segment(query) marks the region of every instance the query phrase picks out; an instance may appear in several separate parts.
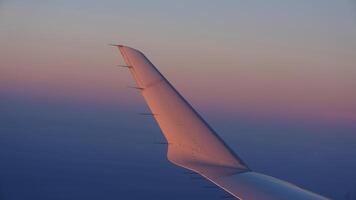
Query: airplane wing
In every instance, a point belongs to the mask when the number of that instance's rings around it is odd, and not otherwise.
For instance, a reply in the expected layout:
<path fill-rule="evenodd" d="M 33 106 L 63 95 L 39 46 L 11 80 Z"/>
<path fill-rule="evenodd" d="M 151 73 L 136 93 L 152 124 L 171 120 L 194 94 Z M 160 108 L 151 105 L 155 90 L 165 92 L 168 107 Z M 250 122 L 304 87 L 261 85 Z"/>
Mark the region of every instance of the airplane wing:
<path fill-rule="evenodd" d="M 311 200 L 325 200 L 326 198 L 308 191 L 302 189 L 296 186 L 269 176 L 253 172 L 224 142 L 218 135 L 179 93 L 146 57 L 144 54 L 137 50 L 123 45 L 112 45 L 117 46 L 140 91 L 167 141 L 168 147 L 167 157 L 172 163 L 200 174 L 238 199 L 249 200 L 261 200 L 284 199 L 292 200 L 296 199 Z"/>

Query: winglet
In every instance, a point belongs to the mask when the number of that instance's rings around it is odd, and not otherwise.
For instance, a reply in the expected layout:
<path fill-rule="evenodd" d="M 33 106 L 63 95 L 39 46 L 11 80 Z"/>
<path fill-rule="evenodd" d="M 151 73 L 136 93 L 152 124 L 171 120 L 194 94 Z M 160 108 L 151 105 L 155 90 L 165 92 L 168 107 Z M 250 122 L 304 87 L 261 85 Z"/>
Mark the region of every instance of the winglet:
<path fill-rule="evenodd" d="M 143 53 L 138 50 L 123 45 L 119 49 L 127 66 L 131 66 L 130 70 L 136 82 L 137 86 L 133 88 L 143 91 L 142 94 L 151 112 L 160 114 L 159 116 L 153 115 L 167 140 L 167 141 L 174 144 L 169 146 L 167 155 L 168 159 L 175 164 L 205 175 L 210 177 L 223 176 L 228 174 L 249 171 L 248 167 L 225 143 L 181 95 L 177 91 L 146 57 Z"/>

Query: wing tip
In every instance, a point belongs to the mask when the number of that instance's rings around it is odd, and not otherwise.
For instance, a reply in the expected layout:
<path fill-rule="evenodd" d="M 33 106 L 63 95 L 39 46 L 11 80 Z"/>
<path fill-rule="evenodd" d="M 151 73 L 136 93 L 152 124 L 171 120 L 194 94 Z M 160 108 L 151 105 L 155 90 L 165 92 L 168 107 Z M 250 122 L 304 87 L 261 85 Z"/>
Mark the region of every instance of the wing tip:
<path fill-rule="evenodd" d="M 120 47 L 124 47 L 124 45 L 119 44 L 115 44 L 111 43 L 113 44 L 109 44 L 109 46 Z"/>

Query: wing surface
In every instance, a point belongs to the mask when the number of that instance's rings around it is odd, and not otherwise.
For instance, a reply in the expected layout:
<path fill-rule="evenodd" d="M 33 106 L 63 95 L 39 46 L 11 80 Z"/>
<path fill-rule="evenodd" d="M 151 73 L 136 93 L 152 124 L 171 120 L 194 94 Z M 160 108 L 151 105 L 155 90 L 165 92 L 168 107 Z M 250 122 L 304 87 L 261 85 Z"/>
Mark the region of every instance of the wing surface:
<path fill-rule="evenodd" d="M 246 171 L 249 169 L 244 163 L 220 138 L 214 131 L 191 106 L 177 91 L 145 56 L 138 50 L 128 47 L 119 45 L 118 47 L 131 73 L 147 104 L 165 137 L 168 144 L 168 151 L 167 156 L 170 161 L 178 165 L 188 168 L 197 172 L 208 173 L 212 175 L 218 175 Z"/>
<path fill-rule="evenodd" d="M 168 147 L 167 157 L 172 163 L 196 172 L 203 176 L 239 199 L 258 200 L 286 199 L 291 200 L 297 199 L 310 200 L 325 200 L 326 198 L 302 189 L 296 186 L 269 176 L 253 172 L 247 166 L 223 141 L 217 134 L 167 80 L 145 56 L 144 54 L 137 50 L 123 45 L 113 45 L 117 46 L 141 93 L 167 141 Z"/>

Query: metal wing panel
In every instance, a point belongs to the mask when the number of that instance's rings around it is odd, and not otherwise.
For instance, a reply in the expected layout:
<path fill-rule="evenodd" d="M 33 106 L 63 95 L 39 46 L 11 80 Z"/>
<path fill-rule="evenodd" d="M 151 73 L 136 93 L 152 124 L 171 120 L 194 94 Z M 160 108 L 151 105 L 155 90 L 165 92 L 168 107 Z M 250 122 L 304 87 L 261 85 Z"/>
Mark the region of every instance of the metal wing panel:
<path fill-rule="evenodd" d="M 233 153 L 230 149 L 201 117 L 161 74 L 155 67 L 142 53 L 135 49 L 120 45 L 114 45 L 118 47 L 146 102 L 154 117 L 168 142 L 168 151 L 167 156 L 170 161 L 180 166 L 197 172 L 217 185 L 239 199 L 250 200 L 327 200 L 327 198 L 302 189 L 296 186 L 269 176 L 257 173 L 251 171 L 237 155 Z"/>
<path fill-rule="evenodd" d="M 327 200 L 327 198 L 303 189 L 297 186 L 270 176 L 254 172 L 243 172 L 245 173 L 240 173 L 229 176 L 224 176 L 214 179 L 214 182 L 222 187 L 227 191 L 231 193 L 240 199 L 255 200 Z"/>
<path fill-rule="evenodd" d="M 189 104 L 172 86 L 161 74 L 149 60 L 139 51 L 129 47 L 123 46 L 118 46 L 120 51 L 134 78 L 147 104 L 168 142 L 168 156 L 169 160 L 175 163 L 197 171 L 201 171 L 199 166 L 205 164 L 215 166 L 219 166 L 230 169 L 228 172 L 231 173 L 231 168 L 235 171 L 244 171 L 248 170 L 247 166 L 234 154 L 218 136 L 199 115 Z M 224 173 L 222 169 L 219 173 Z"/>

